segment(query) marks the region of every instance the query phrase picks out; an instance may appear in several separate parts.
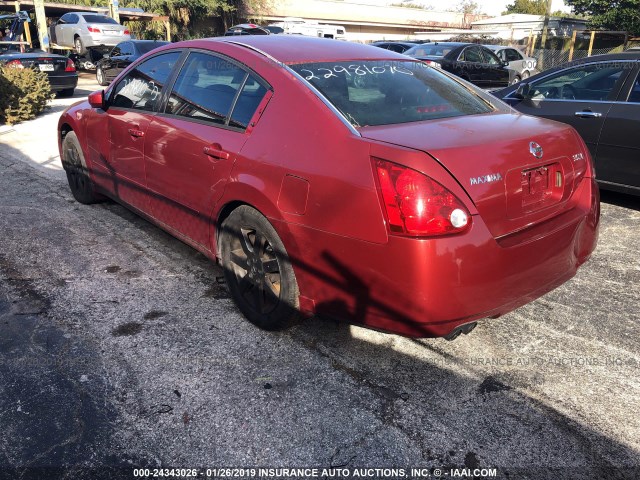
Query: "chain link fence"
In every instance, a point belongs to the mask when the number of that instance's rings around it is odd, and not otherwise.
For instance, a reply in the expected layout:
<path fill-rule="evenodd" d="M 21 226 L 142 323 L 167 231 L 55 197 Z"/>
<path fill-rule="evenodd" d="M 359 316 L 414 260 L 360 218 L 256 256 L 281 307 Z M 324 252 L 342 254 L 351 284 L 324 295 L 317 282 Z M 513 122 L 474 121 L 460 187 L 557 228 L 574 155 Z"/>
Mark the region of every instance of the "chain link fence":
<path fill-rule="evenodd" d="M 538 70 L 544 70 L 562 65 L 571 61 L 582 59 L 591 56 L 601 55 L 611 53 L 622 53 L 625 49 L 622 45 L 614 48 L 606 48 L 592 49 L 590 56 L 588 50 L 579 49 L 574 51 L 571 60 L 569 58 L 570 54 L 570 50 L 544 49 L 536 49 L 530 56 L 534 58 L 538 61 Z M 626 49 L 636 47 L 640 47 L 640 42 L 628 42 Z"/>

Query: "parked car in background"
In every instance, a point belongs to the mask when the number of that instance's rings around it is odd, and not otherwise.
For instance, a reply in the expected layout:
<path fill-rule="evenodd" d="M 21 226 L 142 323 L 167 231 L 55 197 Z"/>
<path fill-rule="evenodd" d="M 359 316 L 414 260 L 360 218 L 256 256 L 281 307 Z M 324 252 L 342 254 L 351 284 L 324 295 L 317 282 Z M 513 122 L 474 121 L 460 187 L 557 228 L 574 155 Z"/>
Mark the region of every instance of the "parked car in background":
<path fill-rule="evenodd" d="M 283 29 L 283 33 L 333 39 L 346 39 L 346 30 L 344 26 L 327 24 L 321 24 L 316 21 L 307 20 L 295 17 L 285 17 L 282 21 L 269 24 L 269 27 L 278 27 Z"/>
<path fill-rule="evenodd" d="M 0 65 L 17 68 L 32 68 L 46 73 L 50 84 L 51 90 L 61 96 L 72 96 L 77 85 L 78 81 L 78 75 L 73 61 L 65 56 L 40 52 L 23 53 L 11 51 L 0 55 Z"/>
<path fill-rule="evenodd" d="M 195 40 L 163 46 L 129 66 L 106 91 L 96 91 L 61 114 L 58 127 L 60 155 L 74 198 L 88 204 L 105 195 L 127 205 L 214 260 L 220 259 L 229 291 L 242 313 L 257 326 L 272 330 L 285 328 L 306 315 L 325 315 L 415 337 L 454 336 L 471 331 L 477 319 L 502 315 L 548 292 L 572 277 L 593 251 L 597 240 L 599 201 L 589 154 L 578 134 L 570 126 L 521 114 L 454 76 L 397 53 L 360 44 L 289 35 L 270 35 Z M 362 87 L 355 77 L 372 77 Z"/>
<path fill-rule="evenodd" d="M 271 32 L 265 28 L 255 24 L 240 24 L 234 26 L 230 28 L 225 32 L 225 36 L 250 35 L 269 35 Z"/>
<path fill-rule="evenodd" d="M 495 45 L 485 45 L 483 46 L 494 52 L 501 61 L 508 63 L 508 67 L 516 72 L 511 81 L 512 84 L 524 80 L 537 73 L 536 69 L 538 60 L 532 57 L 527 57 L 515 48 Z"/>
<path fill-rule="evenodd" d="M 480 45 L 467 43 L 449 42 L 433 42 L 414 46 L 403 53 L 430 65 L 447 71 L 481 88 L 492 89 L 508 86 L 515 76 L 515 72 L 507 67 L 507 63 L 502 61 L 491 51 Z"/>
<path fill-rule="evenodd" d="M 407 41 L 403 42 L 397 41 L 377 41 L 379 42 L 374 42 L 369 45 L 399 53 L 403 53 L 415 46 L 417 43 Z"/>
<path fill-rule="evenodd" d="M 571 125 L 578 131 L 586 143 L 595 162 L 598 182 L 602 188 L 640 195 L 640 51 L 594 56 L 578 60 L 564 66 L 547 70 L 517 85 L 492 93 L 523 113 L 547 118 Z"/>
<path fill-rule="evenodd" d="M 107 54 L 97 62 L 96 69 L 96 79 L 100 86 L 108 85 L 115 77 L 130 64 L 136 60 L 141 56 L 159 47 L 171 43 L 164 41 L 142 40 L 129 40 L 118 44 Z"/>
<path fill-rule="evenodd" d="M 65 14 L 50 27 L 51 37 L 51 42 L 61 46 L 74 48 L 77 54 L 85 54 L 88 48 L 102 46 L 114 46 L 123 41 L 131 39 L 129 30 L 112 18 L 102 14 L 87 12 L 70 12 Z"/>

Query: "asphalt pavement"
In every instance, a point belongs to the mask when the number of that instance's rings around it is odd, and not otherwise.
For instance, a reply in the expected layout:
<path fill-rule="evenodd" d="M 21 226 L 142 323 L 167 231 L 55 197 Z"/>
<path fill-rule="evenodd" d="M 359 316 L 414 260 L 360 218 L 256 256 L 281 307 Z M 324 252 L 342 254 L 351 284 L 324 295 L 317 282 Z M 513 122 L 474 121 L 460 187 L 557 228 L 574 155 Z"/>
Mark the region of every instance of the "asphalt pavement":
<path fill-rule="evenodd" d="M 413 340 L 316 318 L 283 333 L 266 333 L 249 324 L 234 306 L 221 279 L 222 270 L 194 250 L 120 206 L 109 202 L 87 207 L 75 202 L 68 189 L 55 144 L 57 118 L 71 99 L 56 99 L 50 112 L 33 121 L 0 129 L 0 450 L 0 478 L 134 478 L 134 467 L 199 469 L 229 467 L 404 468 L 405 478 L 418 466 L 432 476 L 455 477 L 457 473 L 496 469 L 497 479 L 640 479 L 640 343 L 637 332 L 640 321 L 640 198 L 604 193 L 600 242 L 592 258 L 571 281 L 529 305 L 498 319 L 481 322 L 475 331 L 450 343 L 442 339 Z M 77 97 L 97 87 L 86 77 Z"/>

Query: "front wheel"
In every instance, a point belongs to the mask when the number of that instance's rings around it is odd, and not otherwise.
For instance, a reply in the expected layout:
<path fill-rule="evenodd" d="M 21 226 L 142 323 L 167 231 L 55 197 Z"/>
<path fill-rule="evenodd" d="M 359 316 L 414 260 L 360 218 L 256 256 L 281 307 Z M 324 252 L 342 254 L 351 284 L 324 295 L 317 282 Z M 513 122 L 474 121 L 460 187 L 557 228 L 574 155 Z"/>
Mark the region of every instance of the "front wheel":
<path fill-rule="evenodd" d="M 96 71 L 96 79 L 97 83 L 101 86 L 106 86 L 108 83 L 102 67 L 98 65 Z"/>
<path fill-rule="evenodd" d="M 273 227 L 266 218 L 256 210 L 248 206 L 240 206 L 230 214 L 222 224 L 219 239 L 219 243 L 225 279 L 233 299 L 246 318 L 257 326 L 266 330 L 281 330 L 299 322 L 302 317 L 299 311 L 299 291 L 294 271 L 284 245 Z"/>
<path fill-rule="evenodd" d="M 516 75 L 512 80 L 510 84 L 513 85 L 518 84 L 521 80 L 521 78 L 520 77 Z"/>

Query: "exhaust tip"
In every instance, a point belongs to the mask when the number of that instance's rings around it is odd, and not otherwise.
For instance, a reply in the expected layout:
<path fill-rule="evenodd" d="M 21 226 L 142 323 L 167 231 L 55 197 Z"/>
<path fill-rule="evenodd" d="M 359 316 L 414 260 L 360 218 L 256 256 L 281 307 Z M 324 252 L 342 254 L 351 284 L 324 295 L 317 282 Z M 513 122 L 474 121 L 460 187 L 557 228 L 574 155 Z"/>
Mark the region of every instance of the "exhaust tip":
<path fill-rule="evenodd" d="M 447 335 L 443 337 L 448 341 L 452 341 L 459 337 L 462 333 L 466 335 L 472 332 L 477 326 L 477 322 L 469 322 L 471 323 L 464 324 L 457 327 L 453 330 Z"/>

